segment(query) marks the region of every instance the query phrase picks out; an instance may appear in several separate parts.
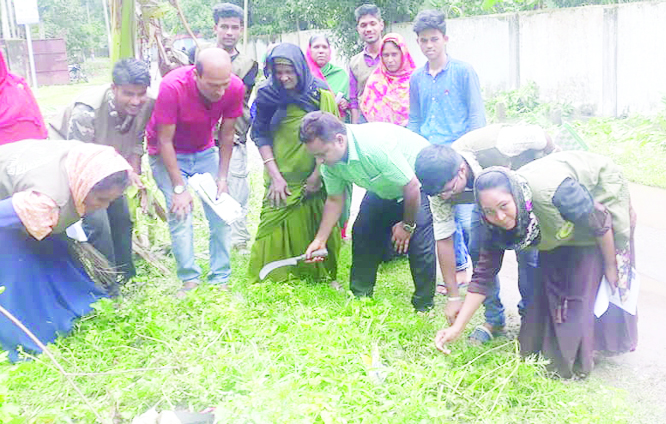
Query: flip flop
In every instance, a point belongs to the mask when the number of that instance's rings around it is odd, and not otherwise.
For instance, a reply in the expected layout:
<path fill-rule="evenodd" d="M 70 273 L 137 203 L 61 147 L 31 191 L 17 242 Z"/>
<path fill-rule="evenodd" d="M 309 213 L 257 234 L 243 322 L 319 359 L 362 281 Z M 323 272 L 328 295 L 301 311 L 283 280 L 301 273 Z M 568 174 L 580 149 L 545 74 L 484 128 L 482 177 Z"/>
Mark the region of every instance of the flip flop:
<path fill-rule="evenodd" d="M 438 283 L 436 286 L 436 293 L 438 294 L 447 295 L 448 291 L 447 286 L 443 283 Z M 462 283 L 458 283 L 458 288 L 464 288 L 466 287 L 470 284 L 466 282 L 460 282 Z"/>
<path fill-rule="evenodd" d="M 491 341 L 494 337 L 491 331 L 487 329 L 484 325 L 478 325 L 473 331 L 470 335 L 469 338 L 470 341 L 476 344 L 483 344 Z"/>

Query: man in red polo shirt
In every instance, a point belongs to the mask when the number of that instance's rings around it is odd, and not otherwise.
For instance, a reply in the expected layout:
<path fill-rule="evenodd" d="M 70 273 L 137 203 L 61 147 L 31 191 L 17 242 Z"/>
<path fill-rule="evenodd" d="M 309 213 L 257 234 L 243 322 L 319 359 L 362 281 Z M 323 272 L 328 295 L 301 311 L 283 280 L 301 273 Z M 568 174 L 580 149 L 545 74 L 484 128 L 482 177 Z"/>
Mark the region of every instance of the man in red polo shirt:
<path fill-rule="evenodd" d="M 200 283 L 201 269 L 195 262 L 192 221 L 193 198 L 186 188 L 187 178 L 197 173 L 210 173 L 216 180 L 219 194 L 227 192 L 227 173 L 234 141 L 234 129 L 236 118 L 243 115 L 244 86 L 242 81 L 231 72 L 231 61 L 227 52 L 218 48 L 209 48 L 201 52 L 195 65 L 177 68 L 168 73 L 162 81 L 151 119 L 146 130 L 151 167 L 156 183 L 164 195 L 169 212 L 169 225 L 172 243 L 172 250 L 177 263 L 177 274 L 183 285 L 180 295 L 196 287 Z M 210 235 L 210 271 L 208 281 L 226 288 L 231 272 L 229 261 L 230 227 L 204 202 L 204 211 L 209 223 Z M 221 123 L 217 137 L 220 142 L 219 152 L 214 142 L 213 130 L 220 119 Z"/>

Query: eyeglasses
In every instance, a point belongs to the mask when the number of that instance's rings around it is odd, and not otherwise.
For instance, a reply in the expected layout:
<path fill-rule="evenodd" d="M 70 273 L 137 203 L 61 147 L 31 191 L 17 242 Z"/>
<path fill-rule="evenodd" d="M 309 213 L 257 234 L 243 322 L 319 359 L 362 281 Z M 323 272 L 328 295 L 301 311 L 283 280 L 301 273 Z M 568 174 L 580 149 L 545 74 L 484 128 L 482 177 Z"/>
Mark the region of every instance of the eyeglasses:
<path fill-rule="evenodd" d="M 457 185 L 459 178 L 459 173 L 456 173 L 453 178 L 453 179 L 443 186 L 442 191 L 438 195 L 441 199 L 446 200 L 450 199 L 456 192 Z"/>

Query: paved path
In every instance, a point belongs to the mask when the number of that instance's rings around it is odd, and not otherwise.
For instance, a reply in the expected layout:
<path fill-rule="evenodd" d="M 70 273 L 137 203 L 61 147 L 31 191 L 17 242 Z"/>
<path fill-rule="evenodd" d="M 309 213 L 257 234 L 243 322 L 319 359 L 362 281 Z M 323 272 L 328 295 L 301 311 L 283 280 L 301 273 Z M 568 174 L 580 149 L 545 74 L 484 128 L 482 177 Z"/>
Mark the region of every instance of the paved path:
<path fill-rule="evenodd" d="M 626 390 L 628 399 L 636 408 L 636 414 L 632 423 L 657 424 L 666 422 L 666 331 L 662 326 L 666 321 L 666 221 L 664 217 L 666 210 L 666 190 L 632 184 L 630 188 L 633 205 L 638 216 L 638 221 L 635 235 L 637 266 L 641 279 L 638 328 L 639 332 L 639 342 L 635 352 L 617 356 L 599 358 L 591 377 L 602 381 L 610 386 Z M 517 288 L 517 269 L 515 258 L 512 254 L 506 256 L 504 266 L 500 275 L 502 281 L 501 296 L 505 305 L 513 317 L 517 316 L 516 304 L 520 297 Z"/>

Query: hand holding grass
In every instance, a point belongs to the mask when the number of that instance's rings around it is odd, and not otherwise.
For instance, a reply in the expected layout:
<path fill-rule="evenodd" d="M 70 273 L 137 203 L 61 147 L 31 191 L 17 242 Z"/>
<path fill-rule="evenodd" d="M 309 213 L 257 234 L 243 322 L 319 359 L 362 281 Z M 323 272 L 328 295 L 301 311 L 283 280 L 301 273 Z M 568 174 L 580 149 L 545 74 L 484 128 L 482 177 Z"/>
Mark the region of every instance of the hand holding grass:
<path fill-rule="evenodd" d="M 445 346 L 447 344 L 457 340 L 462 332 L 463 331 L 455 326 L 453 326 L 448 328 L 442 329 L 437 332 L 435 339 L 435 345 L 438 350 L 447 355 L 451 353 L 451 350 Z"/>

